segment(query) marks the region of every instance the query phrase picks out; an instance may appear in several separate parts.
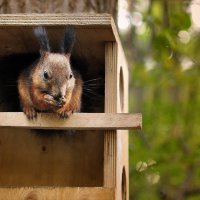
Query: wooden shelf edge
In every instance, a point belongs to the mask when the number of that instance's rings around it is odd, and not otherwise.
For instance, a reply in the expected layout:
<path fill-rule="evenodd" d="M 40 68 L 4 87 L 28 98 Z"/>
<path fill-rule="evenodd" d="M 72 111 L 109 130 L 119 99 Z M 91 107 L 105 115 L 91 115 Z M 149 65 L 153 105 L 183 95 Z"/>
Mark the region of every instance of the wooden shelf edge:
<path fill-rule="evenodd" d="M 38 114 L 37 119 L 32 120 L 28 120 L 25 115 L 21 112 L 0 112 L 0 127 L 16 127 L 20 128 L 43 129 L 61 129 L 65 130 L 69 129 L 84 130 L 114 130 L 118 129 L 122 130 L 137 129 L 142 129 L 142 115 L 139 113 L 135 114 L 123 113 L 75 113 L 67 119 L 60 119 L 56 114 L 50 113 L 42 113 Z"/>
<path fill-rule="evenodd" d="M 86 14 L 82 13 L 78 14 L 66 14 L 62 13 L 52 14 L 39 14 L 33 13 L 31 14 L 1 14 L 0 17 L 0 25 L 9 26 L 31 26 L 40 24 L 41 25 L 63 25 L 67 24 L 78 25 L 107 25 L 111 26 L 111 20 L 112 18 L 110 14 Z"/>
<path fill-rule="evenodd" d="M 19 200 L 26 200 L 31 199 L 44 200 L 48 199 L 49 200 L 56 200 L 65 199 L 70 200 L 74 199 L 79 200 L 86 200 L 84 199 L 91 200 L 114 200 L 115 192 L 115 190 L 111 188 L 95 187 L 34 187 L 30 188 L 30 187 L 9 188 L 4 188 L 0 187 L 0 200 L 14 200 L 12 199 Z"/>

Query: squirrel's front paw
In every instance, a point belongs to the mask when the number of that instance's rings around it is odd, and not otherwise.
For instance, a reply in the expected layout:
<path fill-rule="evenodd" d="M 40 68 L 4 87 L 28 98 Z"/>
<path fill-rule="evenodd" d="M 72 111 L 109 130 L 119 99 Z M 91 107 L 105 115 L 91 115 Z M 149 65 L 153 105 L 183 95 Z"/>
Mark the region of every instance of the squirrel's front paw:
<path fill-rule="evenodd" d="M 37 117 L 37 113 L 35 109 L 33 107 L 29 106 L 25 107 L 23 107 L 23 111 L 27 117 L 27 118 L 31 120 Z"/>
<path fill-rule="evenodd" d="M 69 115 L 71 115 L 76 111 L 71 109 L 70 109 L 63 107 L 57 110 L 58 115 L 62 118 L 67 118 L 71 116 Z"/>
<path fill-rule="evenodd" d="M 44 97 L 44 102 L 50 106 L 53 107 L 60 107 L 59 103 L 53 98 L 54 97 L 48 94 L 45 94 Z"/>

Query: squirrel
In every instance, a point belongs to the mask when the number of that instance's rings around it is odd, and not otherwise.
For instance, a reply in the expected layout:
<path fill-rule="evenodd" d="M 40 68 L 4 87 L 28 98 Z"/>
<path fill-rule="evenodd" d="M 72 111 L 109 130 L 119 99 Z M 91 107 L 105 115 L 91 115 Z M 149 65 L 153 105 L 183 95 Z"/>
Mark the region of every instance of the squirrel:
<path fill-rule="evenodd" d="M 70 63 L 70 58 L 72 50 L 74 45 L 75 39 L 75 32 L 72 26 L 68 26 L 65 28 L 64 37 L 61 47 L 61 53 L 53 53 L 50 51 L 49 40 L 45 28 L 41 27 L 34 28 L 34 33 L 39 43 L 40 49 L 40 57 L 37 61 L 21 72 L 18 78 L 18 90 L 20 102 L 23 111 L 28 118 L 29 119 L 33 119 L 37 117 L 37 112 L 53 112 L 58 114 L 61 118 L 65 118 L 69 117 L 72 113 L 80 111 L 81 105 L 82 88 L 83 84 L 82 78 L 78 72 L 73 71 L 72 67 Z"/>

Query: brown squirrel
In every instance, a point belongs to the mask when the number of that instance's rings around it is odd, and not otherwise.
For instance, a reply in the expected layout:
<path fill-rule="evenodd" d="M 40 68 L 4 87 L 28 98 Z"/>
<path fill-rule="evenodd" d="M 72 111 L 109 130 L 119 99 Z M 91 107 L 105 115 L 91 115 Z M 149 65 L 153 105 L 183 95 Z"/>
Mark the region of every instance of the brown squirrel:
<path fill-rule="evenodd" d="M 60 117 L 65 118 L 69 116 L 74 112 L 80 111 L 81 102 L 82 88 L 83 83 L 80 74 L 72 70 L 70 62 L 70 58 L 72 50 L 75 40 L 75 30 L 70 26 L 66 26 L 64 37 L 61 48 L 62 53 L 51 53 L 50 50 L 49 42 L 46 31 L 43 27 L 38 27 L 33 30 L 40 46 L 40 57 L 38 61 L 27 68 L 20 73 L 18 80 L 18 89 L 20 100 L 21 106 L 24 112 L 29 119 L 37 118 L 37 112 L 53 112 L 58 113 Z"/>

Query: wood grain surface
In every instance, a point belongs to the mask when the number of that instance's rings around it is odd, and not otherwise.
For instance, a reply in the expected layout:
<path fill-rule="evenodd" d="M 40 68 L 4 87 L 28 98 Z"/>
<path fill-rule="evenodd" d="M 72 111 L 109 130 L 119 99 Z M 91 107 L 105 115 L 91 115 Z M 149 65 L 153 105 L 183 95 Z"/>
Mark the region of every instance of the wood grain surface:
<path fill-rule="evenodd" d="M 131 129 L 141 129 L 142 125 L 142 121 L 141 114 L 115 113 L 76 113 L 67 119 L 61 119 L 55 114 L 48 113 L 44 113 L 38 114 L 37 119 L 33 120 L 28 120 L 25 115 L 21 112 L 0 112 L 0 127 L 13 127 L 33 129 L 60 129 L 67 130 L 71 129 L 82 130 L 109 130 L 122 129 L 126 130 Z"/>
<path fill-rule="evenodd" d="M 40 188 L 36 187 L 32 188 L 28 188 L 24 187 L 26 188 L 0 188 L 0 200 L 114 200 L 114 189 L 102 188 L 92 187 L 88 188 L 74 187 L 76 188 L 60 187 L 51 188 L 45 187 Z"/>

